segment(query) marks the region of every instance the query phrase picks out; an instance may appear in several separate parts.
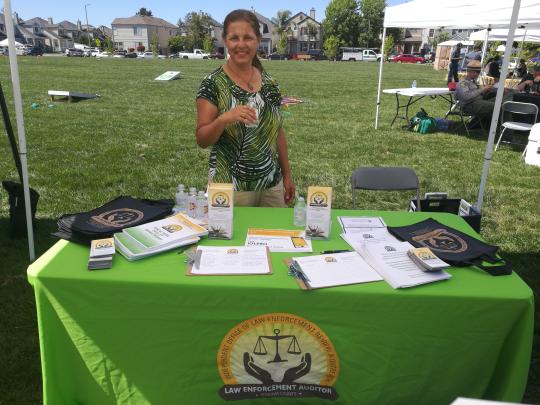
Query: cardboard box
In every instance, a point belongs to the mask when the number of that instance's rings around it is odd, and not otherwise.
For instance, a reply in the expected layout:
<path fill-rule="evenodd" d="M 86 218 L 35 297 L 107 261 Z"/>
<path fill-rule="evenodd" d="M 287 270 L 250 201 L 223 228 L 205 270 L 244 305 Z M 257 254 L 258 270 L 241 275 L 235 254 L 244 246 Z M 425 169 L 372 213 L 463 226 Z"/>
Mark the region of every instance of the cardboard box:
<path fill-rule="evenodd" d="M 421 211 L 430 212 L 445 212 L 455 214 L 463 217 L 466 222 L 477 232 L 480 233 L 481 221 L 481 215 L 479 211 L 464 199 L 451 199 L 447 198 L 445 199 L 424 199 L 420 200 Z M 416 204 L 417 204 L 416 200 L 410 200 L 409 211 L 417 211 Z"/>

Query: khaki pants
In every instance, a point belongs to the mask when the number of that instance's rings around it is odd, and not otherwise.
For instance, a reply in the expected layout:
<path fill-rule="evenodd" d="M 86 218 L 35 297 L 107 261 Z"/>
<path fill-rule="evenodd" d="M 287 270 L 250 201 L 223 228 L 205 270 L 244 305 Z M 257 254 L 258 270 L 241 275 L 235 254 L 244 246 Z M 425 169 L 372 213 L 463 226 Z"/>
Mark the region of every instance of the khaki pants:
<path fill-rule="evenodd" d="M 281 180 L 276 186 L 262 191 L 234 191 L 234 206 L 247 206 L 270 207 L 286 207 L 284 200 L 284 190 L 283 183 Z"/>

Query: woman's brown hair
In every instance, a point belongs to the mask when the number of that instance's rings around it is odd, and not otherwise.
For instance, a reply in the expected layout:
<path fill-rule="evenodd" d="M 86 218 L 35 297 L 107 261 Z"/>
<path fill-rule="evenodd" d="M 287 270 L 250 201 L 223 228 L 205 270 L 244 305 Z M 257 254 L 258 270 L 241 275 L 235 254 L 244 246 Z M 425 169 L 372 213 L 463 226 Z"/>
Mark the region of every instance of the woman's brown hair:
<path fill-rule="evenodd" d="M 259 22 L 256 16 L 253 12 L 246 10 L 242 9 L 238 9 L 230 12 L 226 17 L 224 21 L 224 27 L 222 36 L 225 40 L 228 32 L 228 28 L 231 23 L 241 21 L 249 23 L 251 26 L 258 39 L 262 37 L 260 30 Z M 263 68 L 261 63 L 256 54 L 252 61 L 252 65 L 262 72 Z"/>

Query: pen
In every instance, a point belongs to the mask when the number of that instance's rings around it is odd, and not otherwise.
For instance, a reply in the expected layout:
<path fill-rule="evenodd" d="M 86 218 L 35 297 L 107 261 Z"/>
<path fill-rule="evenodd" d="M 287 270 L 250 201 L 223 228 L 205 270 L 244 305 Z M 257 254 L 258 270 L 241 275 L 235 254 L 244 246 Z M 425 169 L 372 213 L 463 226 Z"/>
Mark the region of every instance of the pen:
<path fill-rule="evenodd" d="M 345 249 L 341 250 L 329 250 L 319 252 L 322 254 L 331 254 L 336 253 L 351 252 L 351 250 Z"/>

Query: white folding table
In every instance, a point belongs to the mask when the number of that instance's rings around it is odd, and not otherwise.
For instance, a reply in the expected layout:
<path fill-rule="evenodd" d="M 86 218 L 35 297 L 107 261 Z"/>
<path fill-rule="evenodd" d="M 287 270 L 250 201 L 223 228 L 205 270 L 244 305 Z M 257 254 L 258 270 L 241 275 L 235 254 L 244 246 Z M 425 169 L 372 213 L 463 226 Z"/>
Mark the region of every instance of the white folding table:
<path fill-rule="evenodd" d="M 452 91 L 447 88 L 429 88 L 408 88 L 388 89 L 384 89 L 382 93 L 391 94 L 395 94 L 396 98 L 396 112 L 391 124 L 391 127 L 397 118 L 400 118 L 409 121 L 408 114 L 409 107 L 413 104 L 425 97 L 428 96 L 434 99 L 438 97 L 442 98 L 449 103 L 449 110 L 451 109 L 454 103 L 453 96 L 454 91 Z M 399 96 L 407 97 L 407 103 L 401 104 Z M 400 110 L 405 109 L 404 115 L 400 116 Z"/>

